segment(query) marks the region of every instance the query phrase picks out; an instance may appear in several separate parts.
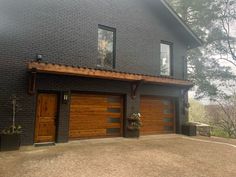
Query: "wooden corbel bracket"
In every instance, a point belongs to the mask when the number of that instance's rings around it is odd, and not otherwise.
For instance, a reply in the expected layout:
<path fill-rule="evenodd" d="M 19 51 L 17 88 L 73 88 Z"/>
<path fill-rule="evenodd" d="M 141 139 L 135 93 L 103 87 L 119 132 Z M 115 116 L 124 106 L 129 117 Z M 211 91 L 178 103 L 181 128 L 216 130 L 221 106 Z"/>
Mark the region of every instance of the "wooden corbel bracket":
<path fill-rule="evenodd" d="M 139 87 L 143 84 L 144 80 L 139 80 L 141 81 L 132 82 L 131 85 L 131 98 L 134 99 L 136 98 L 136 95 Z"/>

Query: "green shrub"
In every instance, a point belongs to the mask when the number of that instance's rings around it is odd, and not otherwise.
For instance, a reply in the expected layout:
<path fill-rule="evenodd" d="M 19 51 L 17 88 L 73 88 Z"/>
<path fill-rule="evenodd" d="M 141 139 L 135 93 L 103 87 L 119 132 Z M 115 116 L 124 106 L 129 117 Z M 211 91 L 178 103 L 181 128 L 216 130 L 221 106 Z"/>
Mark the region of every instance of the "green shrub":
<path fill-rule="evenodd" d="M 227 134 L 228 133 L 223 130 L 218 128 L 213 128 L 211 132 L 211 135 L 214 136 L 218 137 L 229 138 L 229 135 Z"/>

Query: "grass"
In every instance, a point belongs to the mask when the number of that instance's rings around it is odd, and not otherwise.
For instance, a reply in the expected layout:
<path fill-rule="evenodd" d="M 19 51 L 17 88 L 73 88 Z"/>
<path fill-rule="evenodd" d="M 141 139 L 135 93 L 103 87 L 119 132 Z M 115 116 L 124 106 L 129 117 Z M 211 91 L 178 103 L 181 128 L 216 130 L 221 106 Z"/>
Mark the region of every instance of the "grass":
<path fill-rule="evenodd" d="M 220 129 L 214 128 L 213 128 L 211 132 L 212 137 L 213 136 L 226 138 L 230 138 L 228 134 L 224 131 Z"/>

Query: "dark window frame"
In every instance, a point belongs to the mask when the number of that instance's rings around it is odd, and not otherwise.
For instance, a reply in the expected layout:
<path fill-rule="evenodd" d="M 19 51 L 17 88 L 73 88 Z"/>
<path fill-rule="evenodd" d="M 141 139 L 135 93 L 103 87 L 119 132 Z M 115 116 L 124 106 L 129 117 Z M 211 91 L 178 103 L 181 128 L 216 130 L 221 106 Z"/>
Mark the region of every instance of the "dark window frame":
<path fill-rule="evenodd" d="M 100 29 L 109 31 L 113 32 L 113 62 L 112 69 L 115 69 L 116 67 L 116 28 L 111 27 L 99 24 L 98 23 L 98 27 L 97 31 L 98 30 Z M 105 67 L 107 66 L 103 66 L 101 67 Z M 98 40 L 97 41 L 98 43 Z"/>
<path fill-rule="evenodd" d="M 161 40 L 160 45 L 160 75 L 162 76 L 169 77 L 173 77 L 174 73 L 174 68 L 173 57 L 174 59 L 173 52 L 173 46 L 174 46 L 173 42 L 165 41 L 166 40 Z M 170 47 L 170 75 L 162 75 L 161 72 L 161 44 L 169 45 Z"/>

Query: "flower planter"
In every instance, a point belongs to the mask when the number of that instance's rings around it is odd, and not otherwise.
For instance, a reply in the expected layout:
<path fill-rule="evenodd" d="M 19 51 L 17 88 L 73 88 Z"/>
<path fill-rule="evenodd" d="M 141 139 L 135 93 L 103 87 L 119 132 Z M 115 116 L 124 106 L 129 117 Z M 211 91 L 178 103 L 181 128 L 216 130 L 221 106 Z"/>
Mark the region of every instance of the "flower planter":
<path fill-rule="evenodd" d="M 142 126 L 141 118 L 141 114 L 139 113 L 133 113 L 128 119 L 128 128 L 127 126 L 129 133 L 130 131 L 129 135 L 132 137 L 137 138 L 140 136 L 140 131 L 139 131 L 141 126 Z"/>
<path fill-rule="evenodd" d="M 136 128 L 131 126 L 128 126 L 127 128 L 130 133 L 129 132 L 130 138 L 139 138 L 140 137 L 140 133 L 139 129 Z"/>
<path fill-rule="evenodd" d="M 129 127 L 126 129 L 128 130 L 127 134 L 128 136 L 126 137 L 131 138 L 139 138 L 140 136 L 140 131 L 136 129 L 132 129 Z"/>
<path fill-rule="evenodd" d="M 12 135 L 4 134 L 0 134 L 0 151 L 8 151 L 19 150 L 20 146 L 20 134 L 10 134 Z"/>

